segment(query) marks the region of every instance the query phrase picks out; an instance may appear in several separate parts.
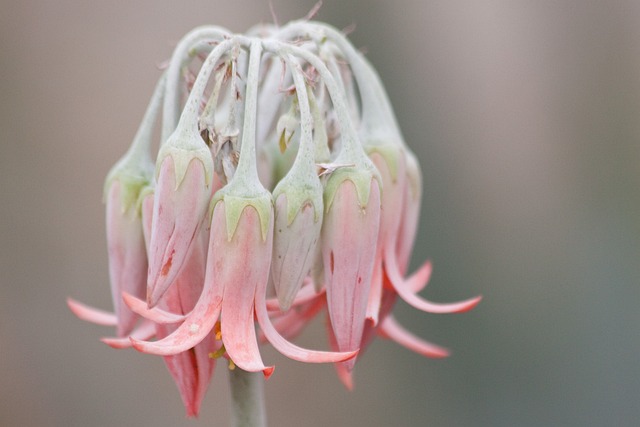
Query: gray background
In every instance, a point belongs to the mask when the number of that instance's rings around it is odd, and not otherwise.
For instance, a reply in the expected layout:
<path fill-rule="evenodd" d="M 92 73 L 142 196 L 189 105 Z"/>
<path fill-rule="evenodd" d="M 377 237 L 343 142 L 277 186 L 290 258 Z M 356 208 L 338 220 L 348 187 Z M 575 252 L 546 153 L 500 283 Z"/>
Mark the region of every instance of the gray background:
<path fill-rule="evenodd" d="M 266 386 L 271 426 L 573 426 L 636 425 L 640 416 L 640 310 L 640 239 L 640 2 L 630 1 L 384 1 L 328 0 L 318 17 L 340 28 L 358 23 L 352 42 L 365 49 L 385 81 L 407 141 L 418 154 L 426 177 L 422 220 L 414 264 L 428 257 L 435 261 L 434 277 L 425 295 L 444 302 L 480 294 L 486 298 L 473 313 L 451 316 L 426 315 L 398 302 L 395 313 L 416 334 L 453 349 L 450 360 L 427 360 L 387 341 L 377 341 L 357 365 L 355 393 L 344 391 L 330 366 L 307 366 L 286 360 L 271 349 L 264 349 L 265 359 L 278 367 Z M 111 330 L 77 321 L 65 307 L 67 295 L 104 308 L 110 308 L 102 199 L 104 175 L 130 144 L 158 75 L 156 65 L 168 57 L 177 39 L 196 24 L 217 23 L 238 32 L 270 17 L 267 1 L 13 1 L 1 0 L 0 11 L 0 426 L 171 426 L 228 425 L 229 395 L 224 368 L 217 371 L 198 421 L 186 421 L 176 388 L 159 358 L 109 349 L 97 340 Z M 314 1 L 273 1 L 280 21 L 304 16 Z M 317 322 L 299 342 L 325 348 L 321 322 Z"/>

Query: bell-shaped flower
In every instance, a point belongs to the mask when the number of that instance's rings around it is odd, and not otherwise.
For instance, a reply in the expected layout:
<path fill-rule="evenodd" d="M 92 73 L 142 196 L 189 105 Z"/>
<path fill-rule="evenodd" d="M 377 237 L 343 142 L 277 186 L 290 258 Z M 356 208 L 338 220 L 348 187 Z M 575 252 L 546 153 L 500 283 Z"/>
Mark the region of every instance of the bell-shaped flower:
<path fill-rule="evenodd" d="M 271 272 L 276 293 L 278 297 L 282 311 L 287 311 L 290 307 L 302 285 L 304 279 L 309 272 L 315 260 L 315 249 L 319 239 L 322 221 L 317 218 L 322 215 L 322 206 L 319 210 L 310 202 L 303 203 L 294 214 L 290 215 L 290 206 L 297 202 L 290 194 L 283 193 L 278 196 L 275 205 L 275 228 Z"/>
<path fill-rule="evenodd" d="M 197 416 L 203 399 L 214 371 L 215 359 L 208 356 L 217 350 L 219 345 L 212 336 L 204 340 L 193 348 L 177 354 L 164 357 L 165 363 L 177 386 L 183 401 L 188 417 Z M 174 285 L 169 288 L 158 303 L 158 307 L 173 313 L 186 314 L 190 312 L 198 301 L 203 288 L 205 271 L 206 255 L 208 244 L 208 235 L 204 229 L 200 229 L 193 244 L 193 248 L 175 281 Z M 151 232 L 153 205 L 152 200 L 148 198 L 143 201 L 142 208 L 145 236 L 148 243 Z M 158 339 L 162 339 L 172 333 L 177 327 L 174 323 L 155 323 L 155 334 Z M 131 301 L 131 297 L 127 295 L 127 302 Z"/>
<path fill-rule="evenodd" d="M 213 163 L 209 149 L 194 128 L 180 125 L 160 150 L 157 163 L 156 192 L 154 202 L 153 219 L 149 249 L 149 264 L 147 290 L 147 302 L 152 307 L 156 305 L 161 297 L 175 280 L 188 257 L 199 229 L 204 219 L 211 194 Z"/>
<path fill-rule="evenodd" d="M 298 153 L 291 169 L 275 188 L 273 194 L 275 201 L 275 227 L 271 274 L 281 309 L 287 311 L 299 291 L 305 277 L 309 274 L 316 257 L 316 250 L 323 220 L 323 188 L 315 169 L 315 146 L 313 136 L 314 121 L 309 103 L 308 91 L 300 65 L 287 60 L 293 76 L 296 90 L 296 99 L 291 103 L 299 106 L 301 118 L 300 123 L 301 133 Z M 297 124 L 296 116 L 290 119 Z M 295 128 L 287 130 L 292 134 Z M 288 115 L 294 114 L 290 111 Z"/>
<path fill-rule="evenodd" d="M 379 172 L 383 190 L 381 194 L 381 208 L 380 228 L 378 236 L 376 259 L 367 308 L 367 317 L 374 325 L 378 324 L 383 285 L 383 262 L 385 253 L 391 250 L 395 252 L 394 247 L 401 219 L 403 214 L 402 209 L 403 194 L 405 179 L 405 168 L 403 148 L 392 136 L 372 144 L 368 139 L 367 149 L 369 153 L 369 157 Z"/>
<path fill-rule="evenodd" d="M 326 186 L 325 195 L 325 212 L 321 243 L 322 249 L 328 310 L 337 348 L 341 351 L 350 351 L 360 347 L 365 320 L 371 280 L 373 271 L 380 220 L 380 190 L 378 180 L 371 171 L 352 168 L 344 168 L 333 173 Z M 353 368 L 354 360 L 344 365 L 349 372 Z"/>

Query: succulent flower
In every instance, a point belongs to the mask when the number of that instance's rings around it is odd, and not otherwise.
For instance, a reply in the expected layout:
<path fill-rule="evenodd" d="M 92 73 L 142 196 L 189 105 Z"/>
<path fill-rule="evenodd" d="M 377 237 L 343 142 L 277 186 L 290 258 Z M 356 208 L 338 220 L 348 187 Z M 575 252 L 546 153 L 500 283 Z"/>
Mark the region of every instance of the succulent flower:
<path fill-rule="evenodd" d="M 374 69 L 340 32 L 324 24 L 300 20 L 281 27 L 254 28 L 243 36 L 218 27 L 199 27 L 180 41 L 159 83 L 132 147 L 110 172 L 105 187 L 107 206 L 107 235 L 114 314 L 68 300 L 70 309 L 83 320 L 116 327 L 116 336 L 101 339 L 113 348 L 134 348 L 145 353 L 163 356 L 190 416 L 196 416 L 218 360 L 225 358 L 230 369 L 272 375 L 274 366 L 263 363 L 259 345 L 268 343 L 293 360 L 314 363 L 334 363 L 342 383 L 352 389 L 355 360 L 376 336 L 388 338 L 427 357 L 446 357 L 449 351 L 411 334 L 396 321 L 391 312 L 398 298 L 427 313 L 455 313 L 470 310 L 480 301 L 478 297 L 455 303 L 433 303 L 417 295 L 430 279 L 431 265 L 429 261 L 412 274 L 407 274 L 419 218 L 422 179 L 417 159 L 405 143 L 382 84 Z M 313 318 L 324 312 L 329 319 L 327 333 L 331 351 L 303 349 L 291 342 Z M 161 139 L 155 164 L 151 159 L 152 129 L 162 103 Z"/>

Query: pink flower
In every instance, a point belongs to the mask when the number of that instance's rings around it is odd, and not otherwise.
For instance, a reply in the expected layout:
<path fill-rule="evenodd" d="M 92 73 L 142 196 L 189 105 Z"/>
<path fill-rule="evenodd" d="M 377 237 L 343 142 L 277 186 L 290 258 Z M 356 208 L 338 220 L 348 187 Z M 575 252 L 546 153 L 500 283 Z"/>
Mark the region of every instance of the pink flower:
<path fill-rule="evenodd" d="M 342 351 L 351 351 L 360 348 L 366 313 L 367 302 L 369 297 L 371 279 L 375 260 L 376 243 L 380 220 L 380 193 L 377 180 L 369 175 L 368 184 L 358 175 L 368 175 L 364 172 L 355 172 L 348 175 L 347 171 L 341 171 L 347 177 L 338 184 L 332 200 L 328 200 L 322 233 L 322 248 L 325 284 L 327 295 L 327 303 L 332 332 L 335 339 L 336 348 Z M 348 371 L 352 370 L 355 362 L 353 359 L 345 364 Z"/>
<path fill-rule="evenodd" d="M 275 366 L 264 364 L 259 344 L 269 344 L 290 359 L 311 363 L 334 363 L 341 381 L 351 390 L 356 357 L 379 335 L 430 358 L 447 357 L 448 350 L 428 342 L 404 329 L 391 314 L 397 299 L 429 313 L 457 313 L 471 310 L 481 297 L 453 303 L 435 303 L 418 296 L 431 277 L 431 262 L 424 263 L 415 273 L 407 274 L 419 220 L 422 177 L 417 160 L 404 144 L 384 90 L 375 71 L 339 32 L 323 25 L 304 21 L 266 32 L 264 40 L 253 35 L 232 35 L 221 29 L 204 27 L 189 34 L 176 48 L 166 75 L 162 77 L 132 147 L 110 172 L 106 186 L 108 250 L 114 314 L 68 300 L 69 308 L 82 319 L 116 328 L 116 336 L 101 339 L 112 348 L 134 348 L 144 353 L 162 356 L 182 398 L 188 416 L 197 416 L 217 360 L 227 358 L 229 368 L 272 375 Z M 309 350 L 290 343 L 312 319 L 327 309 L 327 332 L 332 351 Z M 150 158 L 154 119 L 163 96 L 162 142 L 154 165 Z M 188 97 L 181 105 L 181 94 Z"/>
<path fill-rule="evenodd" d="M 191 417 L 198 415 L 201 403 L 207 390 L 214 370 L 215 359 L 208 356 L 218 350 L 219 344 L 211 334 L 210 338 L 200 343 L 193 348 L 171 356 L 164 356 L 165 363 L 178 388 L 186 410 L 187 416 Z M 208 245 L 208 235 L 201 230 L 197 234 L 193 244 L 193 248 L 174 283 L 158 302 L 158 307 L 173 313 L 184 314 L 189 313 L 194 307 L 202 291 L 204 280 L 206 252 Z M 148 242 L 152 226 L 153 198 L 149 197 L 144 200 L 142 208 L 145 233 Z M 171 334 L 178 327 L 171 323 L 155 323 L 155 337 L 161 339 Z M 131 303 L 132 297 L 127 294 L 127 302 Z"/>

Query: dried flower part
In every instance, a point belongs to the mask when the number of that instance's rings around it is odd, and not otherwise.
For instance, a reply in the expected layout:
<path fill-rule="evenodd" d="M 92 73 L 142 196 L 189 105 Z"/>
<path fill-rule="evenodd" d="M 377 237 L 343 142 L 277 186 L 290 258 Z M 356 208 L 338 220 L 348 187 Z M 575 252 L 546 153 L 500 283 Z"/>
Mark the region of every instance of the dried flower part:
<path fill-rule="evenodd" d="M 419 295 L 431 277 L 432 263 L 426 262 L 412 275 L 407 274 L 420 216 L 422 177 L 417 159 L 405 143 L 380 78 L 366 58 L 338 31 L 322 23 L 305 20 L 278 27 L 255 27 L 245 35 L 210 26 L 197 28 L 180 40 L 158 85 L 131 148 L 108 174 L 104 190 L 107 207 L 107 235 L 114 314 L 69 299 L 68 306 L 81 319 L 116 328 L 116 336 L 101 339 L 113 348 L 134 348 L 145 353 L 163 356 L 183 400 L 187 415 L 196 417 L 217 361 L 224 357 L 229 368 L 272 375 L 274 367 L 263 361 L 259 345 L 269 344 L 289 358 L 309 363 L 334 363 L 340 380 L 351 390 L 356 359 L 377 336 L 392 340 L 411 350 L 430 358 L 447 357 L 448 351 L 405 330 L 392 315 L 398 298 L 420 310 L 433 313 L 457 313 L 473 309 L 481 297 L 453 303 L 432 303 Z M 302 348 L 290 342 L 321 312 L 328 317 L 327 334 L 331 351 Z M 162 104 L 160 146 L 155 163 L 151 160 L 152 130 Z"/>

